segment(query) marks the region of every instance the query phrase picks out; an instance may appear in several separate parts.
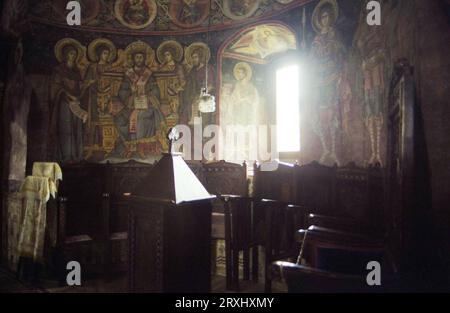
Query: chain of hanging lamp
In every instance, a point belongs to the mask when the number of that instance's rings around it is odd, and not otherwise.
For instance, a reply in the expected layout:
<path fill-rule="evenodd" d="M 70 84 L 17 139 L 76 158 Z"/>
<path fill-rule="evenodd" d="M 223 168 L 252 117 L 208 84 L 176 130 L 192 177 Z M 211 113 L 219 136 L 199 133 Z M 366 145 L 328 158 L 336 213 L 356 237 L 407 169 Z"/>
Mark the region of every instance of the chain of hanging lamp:
<path fill-rule="evenodd" d="M 208 67 L 206 55 L 205 53 L 205 86 L 201 91 L 199 102 L 199 111 L 203 113 L 210 113 L 215 112 L 215 97 L 209 94 L 208 89 Z M 213 1 L 209 0 L 209 12 L 207 32 L 207 37 L 206 39 L 207 43 L 208 48 L 210 44 L 210 37 L 211 15 L 211 11 L 212 7 L 211 2 Z"/>

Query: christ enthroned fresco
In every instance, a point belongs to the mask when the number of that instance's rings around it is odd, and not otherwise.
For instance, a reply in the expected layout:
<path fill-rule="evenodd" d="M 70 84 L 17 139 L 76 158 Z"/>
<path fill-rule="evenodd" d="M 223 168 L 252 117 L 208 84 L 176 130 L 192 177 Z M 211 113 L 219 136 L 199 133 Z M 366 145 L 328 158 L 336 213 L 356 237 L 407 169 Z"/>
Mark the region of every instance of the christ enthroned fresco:
<path fill-rule="evenodd" d="M 153 161 L 168 148 L 166 135 L 168 130 L 180 123 L 189 124 L 194 114 L 198 114 L 198 99 L 201 87 L 205 84 L 205 67 L 208 67 L 210 91 L 214 93 L 214 71 L 209 63 L 211 52 L 208 46 L 202 42 L 195 42 L 185 48 L 175 40 L 163 41 L 156 50 L 143 41 L 134 41 L 124 49 L 117 48 L 113 42 L 105 38 L 94 39 L 86 48 L 78 41 L 67 37 L 59 41 L 55 48 L 55 55 L 59 63 L 55 68 L 52 78 L 52 115 L 51 119 L 54 131 L 51 140 L 51 153 L 57 161 L 73 163 L 85 160 L 96 162 L 107 160 L 125 160 L 134 159 L 146 161 Z"/>

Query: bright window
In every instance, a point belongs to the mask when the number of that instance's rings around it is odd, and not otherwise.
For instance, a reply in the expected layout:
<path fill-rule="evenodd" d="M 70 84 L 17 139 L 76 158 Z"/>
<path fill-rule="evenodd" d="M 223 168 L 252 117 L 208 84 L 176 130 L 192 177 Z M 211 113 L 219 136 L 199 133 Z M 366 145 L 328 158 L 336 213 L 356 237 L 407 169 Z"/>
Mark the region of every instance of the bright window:
<path fill-rule="evenodd" d="M 300 82 L 300 71 L 298 65 L 290 65 L 278 69 L 276 73 L 276 104 L 277 126 L 277 146 L 279 152 L 300 152 L 300 114 L 299 110 Z"/>

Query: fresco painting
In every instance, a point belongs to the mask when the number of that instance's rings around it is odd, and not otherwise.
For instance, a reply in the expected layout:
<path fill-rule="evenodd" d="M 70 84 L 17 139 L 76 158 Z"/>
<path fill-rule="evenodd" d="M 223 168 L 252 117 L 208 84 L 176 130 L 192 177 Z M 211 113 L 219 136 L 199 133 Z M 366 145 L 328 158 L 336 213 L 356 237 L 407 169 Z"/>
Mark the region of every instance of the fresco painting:
<path fill-rule="evenodd" d="M 214 70 L 209 63 L 211 53 L 206 43 L 196 42 L 185 48 L 178 41 L 171 40 L 161 43 L 155 51 L 150 45 L 142 41 L 136 41 L 127 46 L 124 50 L 116 48 L 112 41 L 102 38 L 96 39 L 89 44 L 87 48 L 74 38 L 64 38 L 55 45 L 55 56 L 59 64 L 53 69 L 51 83 L 51 134 L 59 134 L 50 141 L 52 157 L 63 162 L 77 162 L 81 160 L 100 161 L 111 158 L 126 159 L 134 158 L 141 159 L 159 155 L 168 148 L 166 136 L 167 130 L 181 122 L 189 122 L 198 110 L 196 103 L 205 79 L 205 67 L 209 69 L 211 90 L 214 90 Z"/>

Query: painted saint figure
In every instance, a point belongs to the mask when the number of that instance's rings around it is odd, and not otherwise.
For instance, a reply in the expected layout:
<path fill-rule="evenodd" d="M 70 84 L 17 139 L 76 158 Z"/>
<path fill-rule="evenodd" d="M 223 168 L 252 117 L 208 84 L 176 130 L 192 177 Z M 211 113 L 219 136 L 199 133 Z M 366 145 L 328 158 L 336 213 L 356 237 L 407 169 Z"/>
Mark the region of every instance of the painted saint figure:
<path fill-rule="evenodd" d="M 206 85 L 206 75 L 208 75 L 208 90 L 210 94 L 215 92 L 215 80 L 213 67 L 208 63 L 210 58 L 210 51 L 207 45 L 200 43 L 195 43 L 186 49 L 186 59 L 189 67 L 186 79 L 186 85 L 183 94 L 183 106 L 180 111 L 181 118 L 180 123 L 193 125 L 193 119 L 199 116 L 199 107 L 198 103 L 201 91 Z"/>
<path fill-rule="evenodd" d="M 124 158 L 130 158 L 136 151 L 140 157 L 143 158 L 150 152 L 152 139 L 156 135 L 164 120 L 161 112 L 159 108 L 160 104 L 158 100 L 159 94 L 152 72 L 146 65 L 146 50 L 137 48 L 130 51 L 132 67 L 127 70 L 119 91 L 118 97 L 124 107 L 114 118 L 120 136 L 125 146 Z"/>
<path fill-rule="evenodd" d="M 231 110 L 233 118 L 233 124 L 235 125 L 248 126 L 257 125 L 258 114 L 258 110 L 260 99 L 258 91 L 251 81 L 253 73 L 251 66 L 247 63 L 241 62 L 236 64 L 233 70 L 234 77 L 236 80 L 231 96 L 230 102 L 232 106 Z"/>
<path fill-rule="evenodd" d="M 105 78 L 103 74 L 111 69 L 112 63 L 116 57 L 117 53 L 114 45 L 111 41 L 104 39 L 97 39 L 90 44 L 88 50 L 88 55 L 91 62 L 92 62 L 88 68 L 85 79 L 85 83 L 89 85 L 89 95 L 87 100 L 88 106 L 88 127 L 87 140 L 86 144 L 91 147 L 86 158 L 89 158 L 93 149 L 97 150 L 102 146 L 103 138 L 102 128 L 100 122 L 100 118 L 108 114 L 108 106 L 110 102 L 112 90 L 111 81 Z"/>
<path fill-rule="evenodd" d="M 339 162 L 336 151 L 337 137 L 341 124 L 339 111 L 339 85 L 343 63 L 344 47 L 333 25 L 337 21 L 338 11 L 337 3 L 333 0 L 322 0 L 316 8 L 313 15 L 313 24 L 314 28 L 318 33 L 313 42 L 312 47 L 311 55 L 314 66 L 314 97 L 313 106 L 311 110 L 312 118 L 312 128 L 319 138 L 322 146 L 322 154 L 320 160 L 321 163 L 335 163 L 339 165 Z"/>
<path fill-rule="evenodd" d="M 124 15 L 124 20 L 130 24 L 135 25 L 140 25 L 146 23 L 146 22 L 149 18 L 148 10 L 145 8 L 146 4 L 141 0 L 129 0 L 128 5 L 125 10 Z"/>
<path fill-rule="evenodd" d="M 182 8 L 181 8 L 178 20 L 186 24 L 193 24 L 197 22 L 201 16 L 201 12 L 197 6 L 197 0 L 183 0 Z"/>
<path fill-rule="evenodd" d="M 53 71 L 51 82 L 51 100 L 50 137 L 50 148 L 53 149 L 53 155 L 58 161 L 67 162 L 76 162 L 82 160 L 83 146 L 83 124 L 87 121 L 88 115 L 86 111 L 80 106 L 80 99 L 86 88 L 82 81 L 82 76 L 77 63 L 83 52 L 81 44 L 72 39 L 63 39 L 55 46 L 55 53 L 57 58 L 60 63 Z"/>
<path fill-rule="evenodd" d="M 160 94 L 161 111 L 166 119 L 167 125 L 169 127 L 174 127 L 179 121 L 179 113 L 181 102 L 181 96 L 186 84 L 185 72 L 180 62 L 183 55 L 183 50 L 180 44 L 175 41 L 166 41 L 159 46 L 157 50 L 157 56 L 160 63 L 151 67 L 155 72 L 156 79 Z"/>
<path fill-rule="evenodd" d="M 370 140 L 371 154 L 368 163 L 372 165 L 377 164 L 382 165 L 381 148 L 381 137 L 384 120 L 384 110 L 383 106 L 385 83 L 384 74 L 385 76 L 385 52 L 382 35 L 378 30 L 370 28 L 367 35 L 357 43 L 362 55 L 366 56 L 362 62 L 364 85 L 364 122 L 369 135 Z"/>

